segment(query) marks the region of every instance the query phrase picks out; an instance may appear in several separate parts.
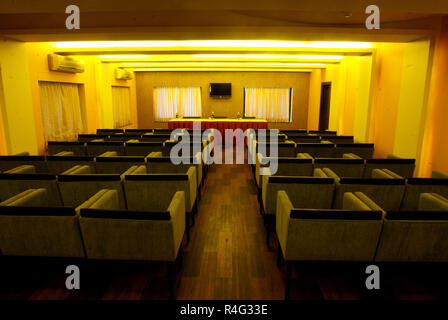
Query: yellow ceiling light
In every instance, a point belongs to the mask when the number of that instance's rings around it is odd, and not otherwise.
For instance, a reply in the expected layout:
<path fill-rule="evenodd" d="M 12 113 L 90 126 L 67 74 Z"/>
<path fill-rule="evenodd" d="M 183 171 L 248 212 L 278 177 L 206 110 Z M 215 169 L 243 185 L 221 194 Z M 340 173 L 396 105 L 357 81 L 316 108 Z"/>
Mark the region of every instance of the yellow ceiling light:
<path fill-rule="evenodd" d="M 161 48 L 165 47 L 178 48 L 206 47 L 237 48 L 310 48 L 333 49 L 368 49 L 372 47 L 372 44 L 368 42 L 339 42 L 335 41 L 331 42 L 311 42 L 289 41 L 263 40 L 189 40 L 171 41 L 87 41 L 65 42 L 55 42 L 54 47 L 58 49 L 71 49 L 116 48 Z"/>
<path fill-rule="evenodd" d="M 344 58 L 344 56 L 336 55 L 304 55 L 300 54 L 296 55 L 278 54 L 194 54 L 193 57 L 200 58 L 232 58 L 255 59 L 289 59 L 312 60 L 340 60 Z"/>
<path fill-rule="evenodd" d="M 133 59 L 148 58 L 149 56 L 150 55 L 138 54 L 130 54 L 116 55 L 112 54 L 110 55 L 99 55 L 98 57 L 102 59 Z"/>
<path fill-rule="evenodd" d="M 158 71 L 260 71 L 267 72 L 265 71 L 286 72 L 292 72 L 296 73 L 299 72 L 308 73 L 313 71 L 312 69 L 296 68 L 269 68 L 239 67 L 223 68 L 211 66 L 211 67 L 202 68 L 192 67 L 187 68 L 171 67 L 165 67 L 137 68 L 132 71 L 136 72 L 140 72 L 151 71 L 151 72 Z"/>
<path fill-rule="evenodd" d="M 127 63 L 121 63 L 125 66 L 141 67 L 145 67 L 153 65 L 201 65 L 238 65 L 261 66 L 297 66 L 301 67 L 304 66 L 309 67 L 313 66 L 316 67 L 321 66 L 325 66 L 325 64 L 319 63 L 294 63 L 272 62 L 139 62 L 131 62 Z"/>

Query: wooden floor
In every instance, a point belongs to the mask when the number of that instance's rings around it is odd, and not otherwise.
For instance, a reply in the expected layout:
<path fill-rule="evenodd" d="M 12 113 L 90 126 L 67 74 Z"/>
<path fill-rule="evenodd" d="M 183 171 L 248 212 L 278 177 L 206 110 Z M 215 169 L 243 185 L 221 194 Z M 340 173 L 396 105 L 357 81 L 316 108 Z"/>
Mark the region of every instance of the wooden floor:
<path fill-rule="evenodd" d="M 182 265 L 177 274 L 176 289 L 176 299 L 284 299 L 284 270 L 276 265 L 276 248 L 268 250 L 265 243 L 265 230 L 258 206 L 256 189 L 250 165 L 213 165 L 210 170 L 199 206 L 199 212 L 193 229 L 190 245 L 184 245 Z M 109 262 L 81 265 L 81 290 L 65 290 L 65 266 L 72 262 L 38 261 L 27 259 L 8 261 L 8 272 L 2 272 L 3 281 L 0 293 L 0 299 L 34 299 L 38 300 L 57 299 L 165 299 L 169 298 L 166 266 L 162 263 L 151 263 Z M 297 264 L 294 270 L 291 291 L 291 299 L 320 300 L 360 299 L 366 297 L 393 299 L 435 299 L 444 297 L 444 273 L 446 266 L 396 265 L 387 267 L 381 275 L 381 295 L 375 295 L 363 289 L 366 276 L 364 272 L 366 265 L 345 263 Z M 272 245 L 276 244 L 273 236 Z M 87 269 L 89 276 L 85 276 Z"/>

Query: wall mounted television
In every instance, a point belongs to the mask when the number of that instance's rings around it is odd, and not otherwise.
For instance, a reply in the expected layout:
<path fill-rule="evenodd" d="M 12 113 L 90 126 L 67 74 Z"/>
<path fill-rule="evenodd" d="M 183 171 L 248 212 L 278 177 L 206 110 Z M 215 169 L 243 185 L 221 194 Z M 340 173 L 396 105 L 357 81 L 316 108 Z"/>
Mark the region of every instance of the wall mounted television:
<path fill-rule="evenodd" d="M 231 83 L 210 83 L 210 97 L 219 98 L 227 98 L 231 96 Z"/>

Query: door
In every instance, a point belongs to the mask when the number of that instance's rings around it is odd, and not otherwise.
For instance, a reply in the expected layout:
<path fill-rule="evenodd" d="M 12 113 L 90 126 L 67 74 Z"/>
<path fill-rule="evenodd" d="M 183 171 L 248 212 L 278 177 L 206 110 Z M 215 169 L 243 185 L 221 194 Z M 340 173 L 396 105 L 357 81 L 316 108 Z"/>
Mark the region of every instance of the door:
<path fill-rule="evenodd" d="M 321 86 L 321 99 L 320 104 L 319 125 L 319 131 L 323 131 L 328 129 L 329 125 L 330 106 L 331 90 L 331 82 L 324 82 Z"/>

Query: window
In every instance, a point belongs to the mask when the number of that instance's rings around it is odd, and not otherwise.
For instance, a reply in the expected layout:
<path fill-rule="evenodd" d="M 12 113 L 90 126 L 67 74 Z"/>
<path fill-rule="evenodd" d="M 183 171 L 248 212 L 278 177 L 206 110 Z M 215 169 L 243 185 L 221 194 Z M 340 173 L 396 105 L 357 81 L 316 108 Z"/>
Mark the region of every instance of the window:
<path fill-rule="evenodd" d="M 245 88 L 244 92 L 245 96 L 244 101 L 244 116 L 265 119 L 270 122 L 291 122 L 292 96 L 292 88 Z"/>
<path fill-rule="evenodd" d="M 128 87 L 112 86 L 112 103 L 114 118 L 114 128 L 121 128 L 127 126 L 131 124 L 130 101 L 130 88 Z"/>
<path fill-rule="evenodd" d="M 45 141 L 72 141 L 76 140 L 79 133 L 84 133 L 86 128 L 84 109 L 81 105 L 80 98 L 80 85 L 76 84 L 66 83 L 39 81 L 40 97 L 41 101 Z"/>
<path fill-rule="evenodd" d="M 156 121 L 165 121 L 176 117 L 176 113 L 180 117 L 200 117 L 202 108 L 201 97 L 201 87 L 154 87 L 154 116 Z"/>

